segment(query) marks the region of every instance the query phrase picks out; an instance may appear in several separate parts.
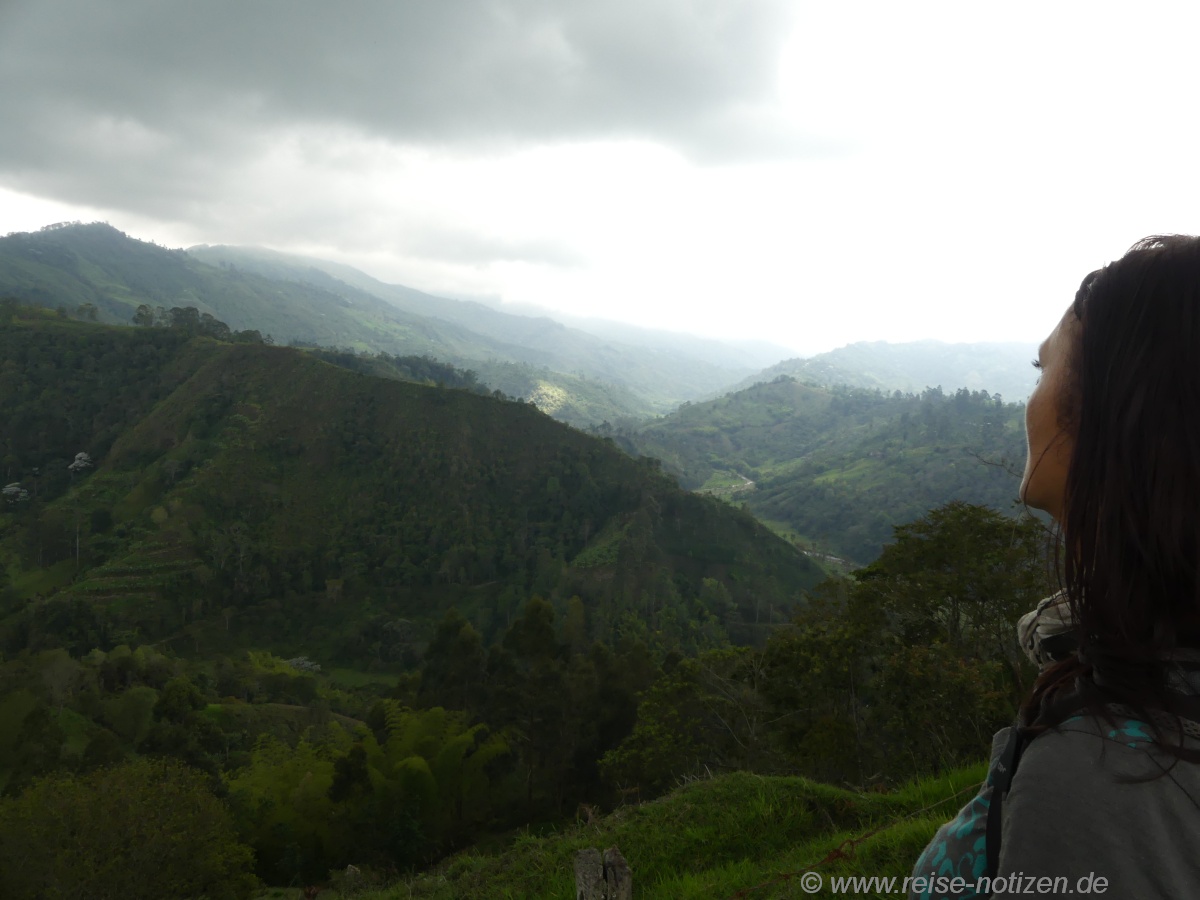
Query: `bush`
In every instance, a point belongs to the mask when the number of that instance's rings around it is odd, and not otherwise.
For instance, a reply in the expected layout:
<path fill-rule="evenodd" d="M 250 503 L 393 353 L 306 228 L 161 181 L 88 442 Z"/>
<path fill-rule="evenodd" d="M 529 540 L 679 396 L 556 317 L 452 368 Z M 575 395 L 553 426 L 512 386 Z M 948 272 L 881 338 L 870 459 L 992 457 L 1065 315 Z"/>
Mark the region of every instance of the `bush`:
<path fill-rule="evenodd" d="M 244 900 L 258 884 L 251 872 L 254 854 L 237 840 L 227 808 L 206 789 L 204 776 L 173 761 L 144 759 L 78 776 L 62 775 L 38 780 L 17 797 L 0 802 L 0 893 L 6 900 L 119 897 L 123 900 L 156 900 L 205 897 L 209 900 Z"/>

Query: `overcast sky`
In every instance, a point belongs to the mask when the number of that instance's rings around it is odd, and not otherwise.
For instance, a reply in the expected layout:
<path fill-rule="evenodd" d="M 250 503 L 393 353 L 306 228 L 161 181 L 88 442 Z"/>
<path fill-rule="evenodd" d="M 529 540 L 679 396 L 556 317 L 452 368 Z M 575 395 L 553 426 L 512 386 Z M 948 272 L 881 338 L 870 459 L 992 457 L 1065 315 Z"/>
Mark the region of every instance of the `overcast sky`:
<path fill-rule="evenodd" d="M 492 298 L 715 336 L 764 338 L 809 353 L 860 340 L 1039 340 L 1052 328 L 1083 276 L 1150 232 L 1200 232 L 1197 14 L 1193 4 L 800 2 L 796 0 L 401 0 L 337 3 L 308 0 L 0 0 L 0 234 L 67 220 L 105 220 L 135 237 L 174 247 L 203 243 L 256 244 L 336 259 L 388 280 L 446 296 Z"/>

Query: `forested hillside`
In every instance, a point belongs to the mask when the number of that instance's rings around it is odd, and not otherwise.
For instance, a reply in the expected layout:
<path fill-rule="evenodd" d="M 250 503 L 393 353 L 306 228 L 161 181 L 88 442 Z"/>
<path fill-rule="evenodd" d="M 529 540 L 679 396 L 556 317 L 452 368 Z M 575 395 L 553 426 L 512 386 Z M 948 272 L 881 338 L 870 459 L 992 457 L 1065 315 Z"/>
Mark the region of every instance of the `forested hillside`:
<path fill-rule="evenodd" d="M 1023 406 L 1004 403 L 984 392 L 927 390 L 918 395 L 840 387 L 820 388 L 781 375 L 776 379 L 707 403 L 684 405 L 677 412 L 639 427 L 609 431 L 632 452 L 659 458 L 686 488 L 709 490 L 744 503 L 757 515 L 818 548 L 863 564 L 875 557 L 895 526 L 954 499 L 1010 511 L 1016 498 L 1016 481 L 1001 463 L 1016 465 L 1024 453 Z"/>
<path fill-rule="evenodd" d="M 750 367 L 732 367 L 683 353 L 629 346 L 569 328 L 547 318 L 512 315 L 480 304 L 435 297 L 401 286 L 384 284 L 348 267 L 335 267 L 345 281 L 295 258 L 224 248 L 195 248 L 195 255 L 136 240 L 103 223 L 64 225 L 0 238 L 0 296 L 83 314 L 105 323 L 130 323 L 139 305 L 164 309 L 193 307 L 240 330 L 256 330 L 278 342 L 396 355 L 428 355 L 481 373 L 492 389 L 532 399 L 544 411 L 577 425 L 664 412 L 680 402 L 723 388 L 750 373 Z"/>
<path fill-rule="evenodd" d="M 678 489 L 652 465 L 634 461 L 611 445 L 562 426 L 527 404 L 373 378 L 334 368 L 296 349 L 191 339 L 173 328 L 118 329 L 17 317 L 0 332 L 4 374 L 0 403 L 9 414 L 3 440 L 5 480 L 25 498 L 6 505 L 1 545 L 18 597 L 29 598 L 0 623 L 6 646 L 12 649 L 73 634 L 82 643 L 117 634 L 183 638 L 199 646 L 236 639 L 336 656 L 394 658 L 410 637 L 379 629 L 398 618 L 426 620 L 457 604 L 489 635 L 509 622 L 529 595 L 582 598 L 597 634 L 613 634 L 624 616 L 636 616 L 654 627 L 686 628 L 705 577 L 728 585 L 732 607 L 712 612 L 742 639 L 817 577 L 814 566 L 747 516 Z M 96 468 L 71 472 L 69 465 L 79 451 L 89 454 Z M 71 623 L 42 638 L 42 622 L 60 615 Z"/>

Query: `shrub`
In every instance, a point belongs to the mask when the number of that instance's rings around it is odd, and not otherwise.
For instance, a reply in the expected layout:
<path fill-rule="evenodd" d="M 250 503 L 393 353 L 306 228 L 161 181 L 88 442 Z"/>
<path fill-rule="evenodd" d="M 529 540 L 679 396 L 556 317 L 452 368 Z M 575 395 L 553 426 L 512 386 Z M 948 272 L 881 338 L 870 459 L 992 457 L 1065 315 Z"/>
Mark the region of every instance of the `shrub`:
<path fill-rule="evenodd" d="M 143 759 L 79 776 L 59 775 L 36 781 L 19 796 L 0 802 L 0 893 L 6 900 L 119 897 L 123 900 L 153 900 L 204 897 L 208 900 L 244 900 L 255 888 L 251 850 L 237 841 L 228 809 L 206 789 L 204 776 L 174 761 Z"/>

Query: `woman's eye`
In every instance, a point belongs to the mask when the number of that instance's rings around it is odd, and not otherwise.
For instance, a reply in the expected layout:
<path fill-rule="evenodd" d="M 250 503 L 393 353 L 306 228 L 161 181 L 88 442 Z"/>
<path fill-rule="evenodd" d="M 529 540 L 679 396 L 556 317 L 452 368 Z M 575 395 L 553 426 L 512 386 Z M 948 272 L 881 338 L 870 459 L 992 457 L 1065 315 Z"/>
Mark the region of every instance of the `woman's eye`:
<path fill-rule="evenodd" d="M 1034 368 L 1038 370 L 1042 370 L 1042 365 L 1039 360 L 1033 359 L 1031 363 Z"/>

